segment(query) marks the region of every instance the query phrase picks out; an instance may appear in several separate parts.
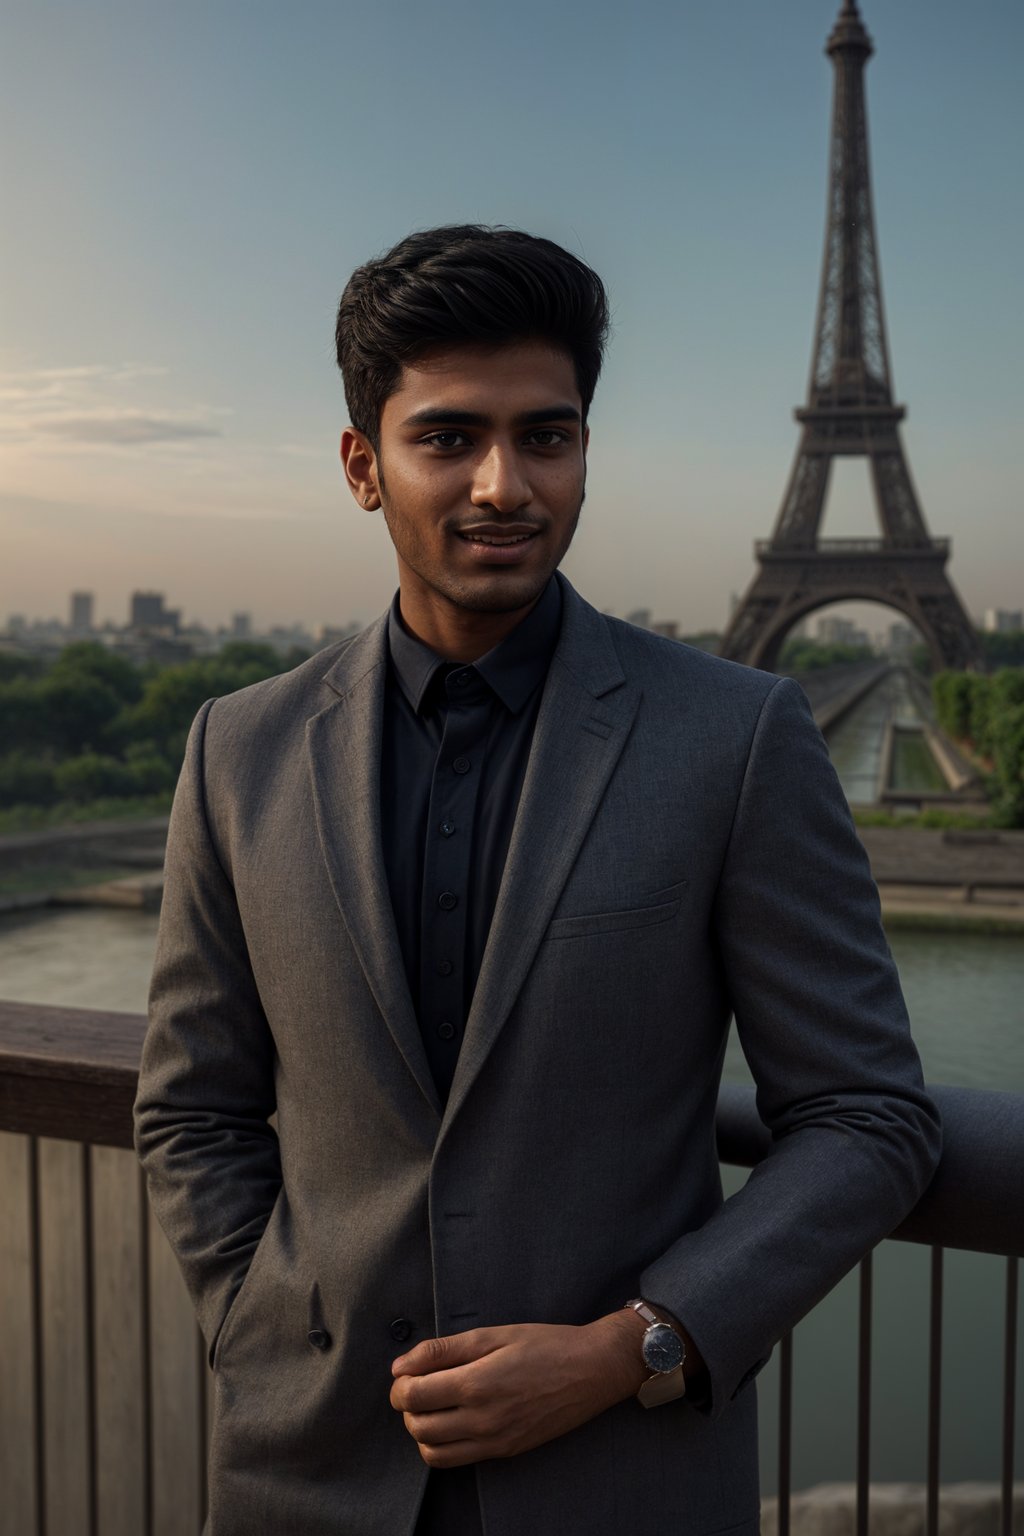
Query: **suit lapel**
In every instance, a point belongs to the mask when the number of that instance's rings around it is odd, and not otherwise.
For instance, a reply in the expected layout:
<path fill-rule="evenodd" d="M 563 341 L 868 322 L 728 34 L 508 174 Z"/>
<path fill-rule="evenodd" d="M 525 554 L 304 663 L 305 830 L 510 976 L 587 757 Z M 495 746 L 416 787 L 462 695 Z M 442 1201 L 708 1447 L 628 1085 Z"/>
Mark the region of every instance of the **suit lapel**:
<path fill-rule="evenodd" d="M 629 734 L 640 698 L 640 689 L 626 681 L 604 619 L 560 576 L 563 598 L 562 628 L 546 681 L 520 801 L 491 928 L 442 1125 L 443 1134 L 463 1102 L 512 1009 Z"/>
<path fill-rule="evenodd" d="M 387 614 L 352 642 L 325 675 L 324 680 L 340 697 L 307 722 L 307 745 L 319 836 L 334 894 L 374 998 L 411 1073 L 439 1117 L 441 1107 L 408 988 L 388 886 L 382 848 L 380 794 L 381 743 L 386 662 Z"/>

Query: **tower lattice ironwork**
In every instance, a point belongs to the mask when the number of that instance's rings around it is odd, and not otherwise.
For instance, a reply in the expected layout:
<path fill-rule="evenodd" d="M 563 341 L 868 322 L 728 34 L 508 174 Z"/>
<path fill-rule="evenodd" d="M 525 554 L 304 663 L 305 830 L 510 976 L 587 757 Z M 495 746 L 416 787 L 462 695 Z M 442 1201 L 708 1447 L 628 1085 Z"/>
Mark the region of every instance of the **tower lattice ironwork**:
<path fill-rule="evenodd" d="M 977 635 L 945 570 L 951 543 L 931 537 L 921 512 L 898 431 L 906 408 L 893 402 L 871 194 L 864 75 L 873 47 L 854 0 L 845 0 L 825 49 L 834 64 L 834 82 L 826 237 L 807 403 L 793 413 L 803 427 L 793 468 L 771 538 L 754 544 L 759 570 L 738 605 L 722 642 L 721 655 L 771 670 L 787 632 L 807 613 L 838 600 L 875 600 L 900 611 L 921 631 L 936 667 L 970 667 L 980 665 Z M 821 539 L 819 533 L 833 459 L 838 455 L 868 458 L 881 538 Z"/>

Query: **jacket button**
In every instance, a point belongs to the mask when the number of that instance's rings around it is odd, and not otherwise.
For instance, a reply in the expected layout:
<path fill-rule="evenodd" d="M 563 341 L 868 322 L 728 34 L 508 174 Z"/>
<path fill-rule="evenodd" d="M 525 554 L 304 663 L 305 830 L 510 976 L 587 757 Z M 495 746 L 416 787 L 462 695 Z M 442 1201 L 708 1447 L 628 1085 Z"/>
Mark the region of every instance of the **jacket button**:
<path fill-rule="evenodd" d="M 310 1345 L 320 1350 L 325 1350 L 331 1345 L 331 1336 L 326 1330 L 320 1329 L 311 1329 L 307 1335 Z"/>
<path fill-rule="evenodd" d="M 406 1318 L 400 1317 L 393 1320 L 388 1327 L 392 1338 L 398 1342 L 403 1342 L 408 1339 L 413 1329 L 413 1324 Z"/>

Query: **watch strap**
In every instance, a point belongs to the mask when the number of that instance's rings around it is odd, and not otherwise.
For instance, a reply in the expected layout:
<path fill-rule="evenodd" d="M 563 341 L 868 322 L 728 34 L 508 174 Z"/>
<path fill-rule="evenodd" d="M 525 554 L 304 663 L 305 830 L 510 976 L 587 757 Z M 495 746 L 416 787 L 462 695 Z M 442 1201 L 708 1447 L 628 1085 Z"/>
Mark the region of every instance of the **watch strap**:
<path fill-rule="evenodd" d="M 642 1385 L 637 1394 L 638 1399 L 645 1408 L 651 1408 L 684 1396 L 686 1392 L 686 1385 L 682 1365 L 667 1373 L 655 1373 Z"/>

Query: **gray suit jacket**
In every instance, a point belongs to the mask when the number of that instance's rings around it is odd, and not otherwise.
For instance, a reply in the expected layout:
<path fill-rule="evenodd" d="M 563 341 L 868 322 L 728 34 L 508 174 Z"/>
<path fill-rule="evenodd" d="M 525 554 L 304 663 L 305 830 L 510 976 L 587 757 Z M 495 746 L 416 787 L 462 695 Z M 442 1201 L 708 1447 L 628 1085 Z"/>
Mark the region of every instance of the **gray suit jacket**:
<path fill-rule="evenodd" d="M 597 614 L 561 577 L 565 604 L 500 893 L 449 1101 L 441 1113 L 404 975 L 380 849 L 378 773 L 386 647 L 385 619 L 287 674 L 203 706 L 194 724 L 172 815 L 165 898 L 136 1111 L 136 1142 L 154 1207 L 178 1257 L 208 1343 L 216 1387 L 210 1470 L 209 1536 L 406 1536 L 428 1471 L 388 1398 L 397 1319 L 418 1338 L 508 1322 L 586 1323 L 640 1294 L 679 1315 L 710 1366 L 711 1411 L 680 1401 L 647 1411 L 632 1399 L 527 1455 L 478 1465 L 487 1536 L 656 1536 L 757 1530 L 756 1404 L 750 1383 L 779 1337 L 918 1200 L 938 1157 L 938 1120 L 923 1085 L 865 856 L 803 694 L 793 682 L 719 660 Z M 723 1205 L 715 1149 L 715 1100 L 731 1012 L 758 1085 L 758 1105 L 776 1146 L 742 1191 Z"/>

